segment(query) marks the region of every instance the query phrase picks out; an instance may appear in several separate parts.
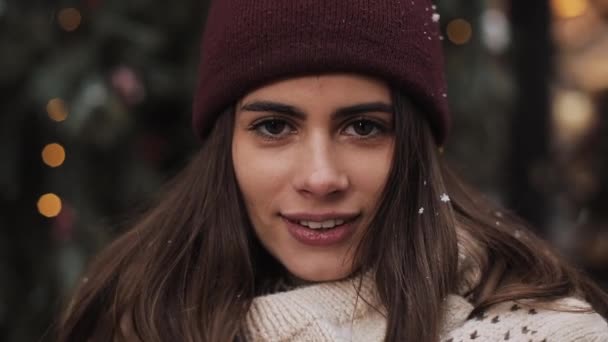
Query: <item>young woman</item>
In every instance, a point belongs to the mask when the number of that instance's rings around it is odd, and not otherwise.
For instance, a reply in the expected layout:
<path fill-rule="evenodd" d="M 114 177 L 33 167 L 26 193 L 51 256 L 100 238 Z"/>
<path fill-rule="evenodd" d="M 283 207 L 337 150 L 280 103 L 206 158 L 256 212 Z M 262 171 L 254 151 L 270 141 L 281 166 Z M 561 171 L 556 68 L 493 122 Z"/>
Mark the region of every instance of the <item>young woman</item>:
<path fill-rule="evenodd" d="M 492 204 L 456 178 L 439 154 L 449 126 L 440 37 L 432 4 L 427 0 L 272 1 L 218 0 L 212 4 L 203 40 L 199 85 L 195 96 L 194 127 L 203 144 L 189 166 L 168 186 L 160 200 L 135 226 L 109 246 L 94 260 L 71 302 L 59 327 L 60 341 L 470 341 L 608 341 L 608 298 L 597 286 L 559 258 L 514 215 Z"/>

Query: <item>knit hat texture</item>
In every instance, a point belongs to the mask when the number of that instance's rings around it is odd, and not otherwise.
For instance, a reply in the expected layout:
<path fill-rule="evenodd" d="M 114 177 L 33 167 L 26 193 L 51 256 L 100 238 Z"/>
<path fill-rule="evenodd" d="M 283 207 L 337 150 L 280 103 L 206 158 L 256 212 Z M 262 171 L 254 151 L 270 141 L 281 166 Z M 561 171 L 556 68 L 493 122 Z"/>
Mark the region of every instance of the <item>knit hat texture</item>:
<path fill-rule="evenodd" d="M 404 92 L 429 120 L 438 145 L 443 144 L 450 126 L 441 37 L 435 7 L 430 0 L 213 0 L 210 7 L 202 41 L 198 84 L 194 95 L 193 114 L 194 130 L 203 141 L 207 136 L 221 112 L 249 92 L 272 81 L 302 75 L 335 72 L 348 72 L 359 73 L 382 79 Z"/>

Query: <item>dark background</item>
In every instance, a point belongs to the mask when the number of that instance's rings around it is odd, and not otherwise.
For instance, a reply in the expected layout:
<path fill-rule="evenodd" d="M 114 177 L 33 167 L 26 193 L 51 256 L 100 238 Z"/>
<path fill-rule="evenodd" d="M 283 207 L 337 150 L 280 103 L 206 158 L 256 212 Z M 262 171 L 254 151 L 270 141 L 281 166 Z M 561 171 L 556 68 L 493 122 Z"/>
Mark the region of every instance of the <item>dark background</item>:
<path fill-rule="evenodd" d="M 160 185 L 177 172 L 199 146 L 190 128 L 191 99 L 196 75 L 199 40 L 207 6 L 207 1 L 113 0 L 0 0 L 0 341 L 39 341 L 57 315 L 58 306 L 79 278 L 89 258 L 119 233 L 130 213 L 156 193 Z M 453 131 L 445 147 L 445 154 L 464 177 L 483 191 L 490 199 L 512 208 L 534 224 L 539 234 L 552 241 L 561 251 L 608 289 L 608 45 L 608 1 L 604 0 L 465 0 L 441 0 L 437 4 L 447 57 L 449 96 L 454 116 Z"/>

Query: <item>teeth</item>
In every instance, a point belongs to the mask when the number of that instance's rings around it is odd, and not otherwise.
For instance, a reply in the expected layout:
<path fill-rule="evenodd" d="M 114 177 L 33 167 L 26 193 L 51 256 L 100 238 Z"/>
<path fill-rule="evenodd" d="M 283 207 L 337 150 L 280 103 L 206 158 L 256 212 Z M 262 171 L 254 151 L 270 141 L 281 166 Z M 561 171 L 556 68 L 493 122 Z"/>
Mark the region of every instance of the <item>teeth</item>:
<path fill-rule="evenodd" d="M 322 223 L 323 228 L 330 228 L 335 226 L 336 225 L 335 220 L 331 220 L 323 222 Z"/>
<path fill-rule="evenodd" d="M 313 229 L 317 229 L 322 227 L 322 223 L 320 222 L 315 222 L 312 221 L 308 222 L 308 227 L 312 228 Z"/>
<path fill-rule="evenodd" d="M 308 221 L 299 221 L 298 223 L 301 225 L 308 227 L 312 229 L 328 228 L 332 228 L 336 226 L 340 225 L 344 223 L 344 220 L 338 219 L 336 220 L 328 220 L 320 222 Z"/>

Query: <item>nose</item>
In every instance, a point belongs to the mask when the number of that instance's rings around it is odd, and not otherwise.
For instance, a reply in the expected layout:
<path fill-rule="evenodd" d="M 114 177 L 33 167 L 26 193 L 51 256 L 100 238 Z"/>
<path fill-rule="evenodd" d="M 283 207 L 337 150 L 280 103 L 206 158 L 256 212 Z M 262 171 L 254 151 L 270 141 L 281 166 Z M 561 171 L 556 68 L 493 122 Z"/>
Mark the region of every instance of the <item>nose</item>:
<path fill-rule="evenodd" d="M 299 157 L 300 161 L 299 168 L 294 179 L 294 186 L 298 192 L 304 195 L 320 198 L 341 193 L 348 189 L 350 184 L 348 176 L 344 169 L 344 165 L 341 165 L 339 155 L 330 142 L 321 142 L 317 141 L 309 144 L 301 153 Z"/>

